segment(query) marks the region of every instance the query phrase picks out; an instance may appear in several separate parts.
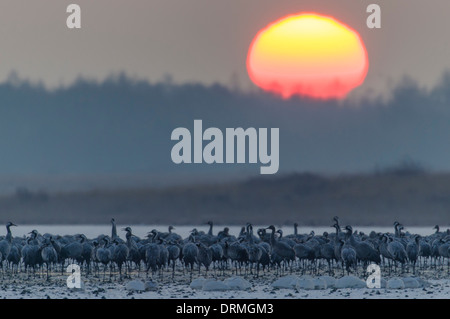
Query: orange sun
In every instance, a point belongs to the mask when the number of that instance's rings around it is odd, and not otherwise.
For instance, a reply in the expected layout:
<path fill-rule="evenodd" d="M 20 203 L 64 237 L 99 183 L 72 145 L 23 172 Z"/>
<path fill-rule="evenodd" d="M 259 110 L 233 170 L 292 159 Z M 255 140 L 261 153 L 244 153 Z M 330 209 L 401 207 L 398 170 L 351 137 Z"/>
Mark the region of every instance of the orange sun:
<path fill-rule="evenodd" d="M 312 13 L 304 13 L 285 17 L 269 25 L 258 33 L 251 43 L 247 58 L 247 68 L 250 79 L 258 86 L 264 90 L 278 94 L 285 98 L 298 95 L 321 99 L 343 98 L 352 90 L 363 83 L 368 70 L 368 58 L 365 46 L 357 32 L 333 18 Z"/>

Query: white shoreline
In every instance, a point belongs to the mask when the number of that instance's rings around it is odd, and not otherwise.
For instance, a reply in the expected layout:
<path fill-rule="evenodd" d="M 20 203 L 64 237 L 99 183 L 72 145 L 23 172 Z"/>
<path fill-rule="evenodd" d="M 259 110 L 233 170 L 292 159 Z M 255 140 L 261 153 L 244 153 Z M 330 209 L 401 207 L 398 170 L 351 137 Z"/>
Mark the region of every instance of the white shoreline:
<path fill-rule="evenodd" d="M 367 288 L 355 289 L 351 288 L 337 289 L 312 290 L 278 289 L 272 288 L 269 282 L 265 284 L 256 284 L 248 291 L 231 290 L 227 291 L 210 291 L 194 290 L 185 284 L 166 284 L 156 291 L 136 292 L 130 292 L 125 289 L 126 281 L 122 283 L 86 283 L 84 291 L 74 291 L 64 286 L 52 284 L 47 286 L 46 283 L 29 285 L 22 283 L 16 285 L 12 284 L 3 285 L 0 294 L 0 298 L 13 299 L 44 299 L 48 298 L 55 299 L 171 299 L 286 299 L 450 299 L 450 279 L 442 279 L 440 280 L 429 280 L 431 286 L 426 288 L 390 289 L 371 289 Z"/>

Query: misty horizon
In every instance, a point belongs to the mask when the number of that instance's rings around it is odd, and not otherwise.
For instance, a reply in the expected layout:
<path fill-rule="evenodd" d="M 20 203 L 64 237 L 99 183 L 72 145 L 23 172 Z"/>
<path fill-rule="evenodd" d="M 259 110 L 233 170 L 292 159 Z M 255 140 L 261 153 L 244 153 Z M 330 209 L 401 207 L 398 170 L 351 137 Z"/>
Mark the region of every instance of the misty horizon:
<path fill-rule="evenodd" d="M 450 171 L 450 156 L 445 137 L 450 135 L 448 123 L 450 119 L 450 73 L 445 71 L 439 84 L 430 90 L 421 89 L 412 79 L 406 79 L 392 89 L 391 98 L 364 99 L 357 105 L 354 100 L 337 100 L 319 101 L 296 97 L 286 101 L 261 91 L 247 92 L 231 89 L 219 84 L 205 85 L 196 83 L 174 84 L 169 81 L 157 83 L 132 79 L 123 73 L 113 76 L 102 82 L 80 79 L 73 85 L 50 90 L 14 76 L 8 82 L 0 84 L 0 147 L 3 151 L 0 160 L 0 176 L 16 177 L 39 176 L 58 178 L 65 176 L 85 177 L 88 181 L 90 176 L 128 176 L 128 186 L 135 177 L 140 186 L 165 186 L 173 183 L 195 181 L 198 176 L 208 176 L 207 180 L 244 177 L 258 175 L 258 167 L 247 164 L 214 166 L 205 164 L 186 166 L 173 164 L 170 158 L 170 151 L 173 145 L 169 135 L 175 127 L 193 128 L 194 119 L 202 119 L 205 127 L 280 127 L 280 173 L 307 172 L 322 174 L 362 173 L 373 172 L 376 168 L 394 166 L 406 160 L 416 162 L 431 171 Z M 143 182 L 148 176 L 150 182 Z"/>

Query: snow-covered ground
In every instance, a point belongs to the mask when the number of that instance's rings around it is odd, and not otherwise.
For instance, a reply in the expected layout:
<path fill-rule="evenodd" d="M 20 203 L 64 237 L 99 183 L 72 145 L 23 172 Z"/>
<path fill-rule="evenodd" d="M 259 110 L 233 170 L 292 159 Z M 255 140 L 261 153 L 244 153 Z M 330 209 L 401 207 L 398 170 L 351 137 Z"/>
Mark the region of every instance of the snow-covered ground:
<path fill-rule="evenodd" d="M 274 288 L 269 281 L 265 283 L 261 282 L 251 284 L 251 288 L 246 290 L 205 291 L 201 289 L 192 289 L 188 284 L 175 282 L 170 284 L 159 285 L 156 291 L 142 291 L 126 290 L 127 280 L 122 283 L 112 282 L 95 282 L 85 281 L 85 289 L 76 291 L 67 288 L 63 278 L 59 278 L 49 284 L 40 279 L 40 282 L 28 282 L 10 283 L 1 285 L 0 298 L 15 299 L 43 298 L 60 299 L 64 298 L 73 299 L 94 299 L 98 298 L 109 299 L 123 299 L 140 298 L 155 299 L 159 298 L 168 299 L 193 299 L 197 298 L 204 299 L 322 299 L 340 299 L 345 298 L 366 299 L 377 299 L 381 298 L 388 299 L 446 299 L 450 298 L 450 279 L 434 280 L 429 280 L 430 287 L 398 289 L 340 288 L 330 288 L 319 290 L 307 290 L 292 288 Z"/>

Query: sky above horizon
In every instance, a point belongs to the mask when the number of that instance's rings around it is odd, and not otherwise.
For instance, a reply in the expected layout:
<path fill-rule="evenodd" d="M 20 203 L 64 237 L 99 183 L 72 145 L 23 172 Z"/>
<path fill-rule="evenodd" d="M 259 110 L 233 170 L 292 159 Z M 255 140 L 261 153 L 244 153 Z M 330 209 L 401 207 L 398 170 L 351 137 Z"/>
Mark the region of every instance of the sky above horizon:
<path fill-rule="evenodd" d="M 42 83 L 49 88 L 71 84 L 78 77 L 101 80 L 113 73 L 124 72 L 130 76 L 155 82 L 167 80 L 169 75 L 175 83 L 198 82 L 206 84 L 217 82 L 230 86 L 238 85 L 244 89 L 256 89 L 248 77 L 245 65 L 248 48 L 253 38 L 259 30 L 275 20 L 288 14 L 311 11 L 332 16 L 358 31 L 366 45 L 369 57 L 369 70 L 365 83 L 354 92 L 360 95 L 385 92 L 405 76 L 409 76 L 425 87 L 432 87 L 439 79 L 444 69 L 450 69 L 450 41 L 445 40 L 446 30 L 450 30 L 450 21 L 447 17 L 450 7 L 448 0 L 376 1 L 382 8 L 382 29 L 368 29 L 366 25 L 366 6 L 374 1 L 334 0 L 306 0 L 302 1 L 236 0 L 219 1 L 197 0 L 153 0 L 149 1 L 131 0 L 80 0 L 74 1 L 81 6 L 82 30 L 68 30 L 65 23 L 67 17 L 66 8 L 72 1 L 51 0 L 31 1 L 6 0 L 0 4 L 0 37 L 2 45 L 0 52 L 0 82 L 7 80 L 13 70 L 20 78 Z"/>

